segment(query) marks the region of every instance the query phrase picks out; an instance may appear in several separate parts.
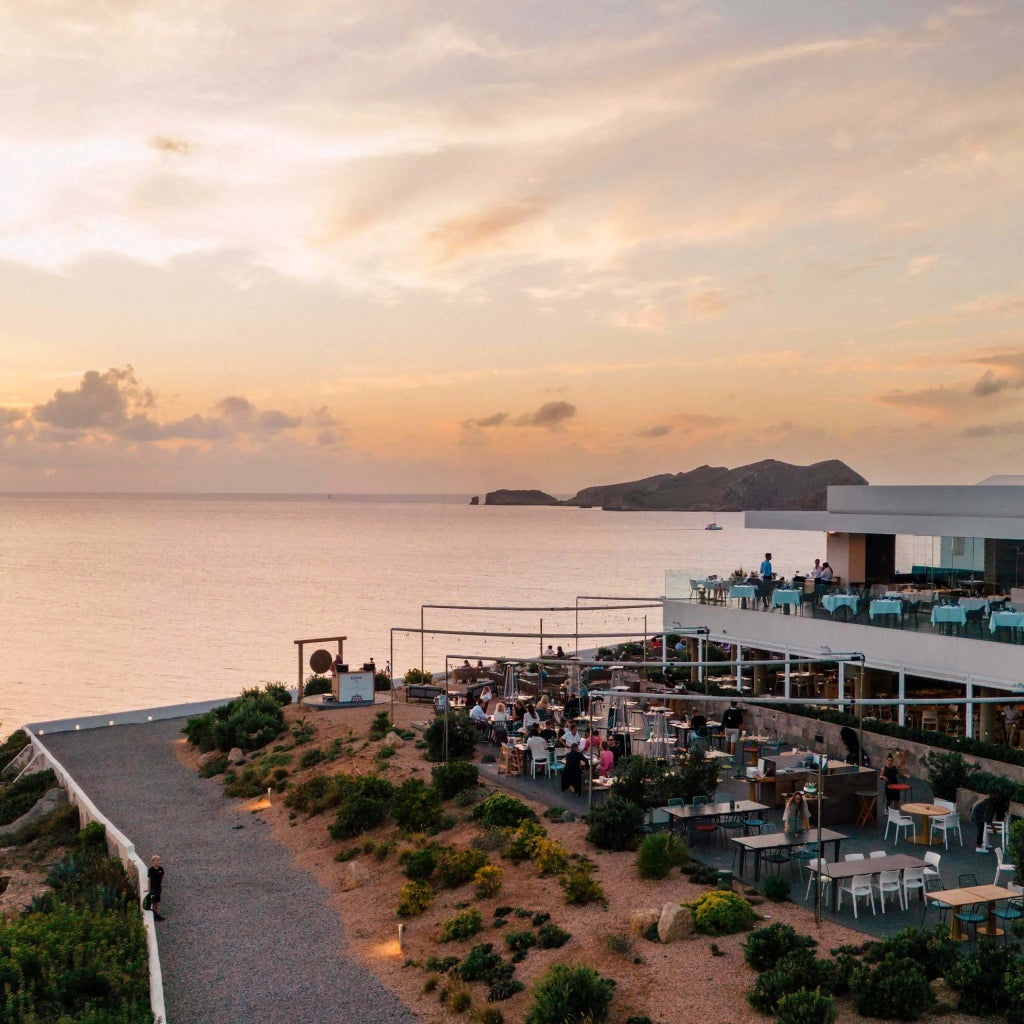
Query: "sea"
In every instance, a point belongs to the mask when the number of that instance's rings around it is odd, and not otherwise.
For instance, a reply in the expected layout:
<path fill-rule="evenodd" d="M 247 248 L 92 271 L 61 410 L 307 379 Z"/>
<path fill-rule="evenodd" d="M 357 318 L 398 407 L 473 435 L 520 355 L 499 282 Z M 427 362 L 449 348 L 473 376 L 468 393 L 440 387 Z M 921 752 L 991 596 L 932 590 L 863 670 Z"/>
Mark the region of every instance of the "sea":
<path fill-rule="evenodd" d="M 660 608 L 648 605 L 687 577 L 755 569 L 766 551 L 773 551 L 775 571 L 790 577 L 824 555 L 824 537 L 810 532 L 745 530 L 742 513 L 718 513 L 719 531 L 706 530 L 709 513 L 604 511 L 596 508 L 471 506 L 468 495 L 77 495 L 0 495 L 0 736 L 24 724 L 227 697 L 272 680 L 296 687 L 299 676 L 296 639 L 345 636 L 345 660 L 355 668 L 372 659 L 380 671 L 390 662 L 396 677 L 421 664 L 420 624 L 435 631 L 422 639 L 424 667 L 443 672 L 447 660 L 536 656 L 549 639 L 555 646 L 589 648 L 632 634 L 659 632 L 662 626 Z M 473 636 L 486 631 L 543 633 L 545 639 Z M 501 606 L 528 606 L 530 611 L 505 612 Z M 430 605 L 485 606 L 474 609 L 437 608 Z"/>

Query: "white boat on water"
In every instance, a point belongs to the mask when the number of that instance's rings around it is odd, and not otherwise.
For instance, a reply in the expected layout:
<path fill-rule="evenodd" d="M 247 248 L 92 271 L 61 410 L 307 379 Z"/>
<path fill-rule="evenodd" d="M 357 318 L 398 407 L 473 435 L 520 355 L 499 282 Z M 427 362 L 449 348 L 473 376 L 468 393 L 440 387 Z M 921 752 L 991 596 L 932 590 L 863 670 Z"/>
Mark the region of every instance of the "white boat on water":
<path fill-rule="evenodd" d="M 705 526 L 704 530 L 716 531 L 721 530 L 724 528 L 716 523 L 718 522 L 711 522 Z"/>

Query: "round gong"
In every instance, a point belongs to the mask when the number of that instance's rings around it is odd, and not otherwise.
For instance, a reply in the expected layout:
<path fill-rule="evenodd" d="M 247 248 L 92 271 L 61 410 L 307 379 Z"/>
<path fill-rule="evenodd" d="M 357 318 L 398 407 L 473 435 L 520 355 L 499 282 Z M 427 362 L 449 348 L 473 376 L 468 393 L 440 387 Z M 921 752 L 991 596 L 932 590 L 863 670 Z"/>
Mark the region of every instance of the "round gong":
<path fill-rule="evenodd" d="M 333 660 L 332 655 L 325 649 L 318 649 L 312 653 L 309 659 L 309 664 L 311 668 L 315 673 L 320 674 L 326 673 L 330 670 Z"/>

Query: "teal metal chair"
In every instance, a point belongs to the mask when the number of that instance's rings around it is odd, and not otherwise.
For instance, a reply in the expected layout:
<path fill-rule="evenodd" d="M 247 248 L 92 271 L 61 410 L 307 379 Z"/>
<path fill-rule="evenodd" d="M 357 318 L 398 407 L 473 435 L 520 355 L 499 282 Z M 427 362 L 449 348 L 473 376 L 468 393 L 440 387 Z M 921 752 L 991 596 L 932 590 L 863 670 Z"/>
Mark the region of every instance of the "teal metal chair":
<path fill-rule="evenodd" d="M 762 854 L 762 861 L 767 865 L 774 865 L 778 874 L 781 872 L 781 866 L 788 863 L 792 868 L 792 850 L 789 848 L 781 848 L 774 850 L 769 850 Z M 764 825 L 761 834 L 776 834 L 778 830 L 774 824 L 769 823 Z"/>
<path fill-rule="evenodd" d="M 955 917 L 963 924 L 974 927 L 974 940 L 977 941 L 977 927 L 986 922 L 988 914 L 986 904 L 979 903 L 966 906 L 956 913 Z M 974 888 L 979 884 L 975 874 L 971 873 L 967 873 L 958 875 L 958 888 Z"/>

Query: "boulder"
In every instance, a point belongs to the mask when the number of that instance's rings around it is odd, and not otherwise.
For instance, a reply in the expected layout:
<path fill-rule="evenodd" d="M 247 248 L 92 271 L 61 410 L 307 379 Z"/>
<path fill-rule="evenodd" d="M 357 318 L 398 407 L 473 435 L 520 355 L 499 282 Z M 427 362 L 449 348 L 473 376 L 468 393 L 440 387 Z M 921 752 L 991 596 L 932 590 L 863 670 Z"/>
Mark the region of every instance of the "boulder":
<path fill-rule="evenodd" d="M 198 767 L 201 769 L 205 769 L 206 767 L 222 758 L 223 754 L 219 751 L 214 750 L 201 755 L 198 761 Z"/>
<path fill-rule="evenodd" d="M 369 873 L 359 860 L 354 860 L 347 863 L 343 872 L 341 884 L 341 890 L 345 892 L 357 889 L 367 881 L 369 877 Z"/>
<path fill-rule="evenodd" d="M 237 747 L 233 747 L 228 754 L 228 764 L 237 764 L 242 763 L 245 759 L 245 755 L 241 749 Z"/>
<path fill-rule="evenodd" d="M 659 940 L 664 944 L 694 936 L 695 928 L 692 914 L 689 908 L 676 903 L 671 902 L 665 904 L 662 909 L 658 923 L 658 932 Z"/>
<path fill-rule="evenodd" d="M 397 748 L 404 745 L 404 740 L 396 732 L 392 731 L 386 735 L 382 745 L 393 748 Z"/>
<path fill-rule="evenodd" d="M 569 810 L 565 810 L 559 819 L 559 823 L 570 823 L 577 820 L 577 815 Z"/>
<path fill-rule="evenodd" d="M 660 919 L 661 913 L 657 908 L 647 908 L 634 911 L 630 916 L 629 931 L 633 934 L 642 937 L 653 926 L 658 925 Z"/>
<path fill-rule="evenodd" d="M 8 825 L 0 826 L 0 835 L 13 835 L 27 825 L 44 817 L 56 809 L 68 803 L 66 792 L 57 786 L 48 791 L 27 811 Z"/>

